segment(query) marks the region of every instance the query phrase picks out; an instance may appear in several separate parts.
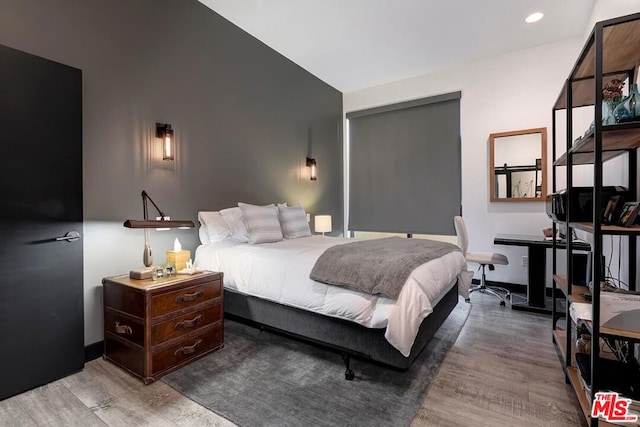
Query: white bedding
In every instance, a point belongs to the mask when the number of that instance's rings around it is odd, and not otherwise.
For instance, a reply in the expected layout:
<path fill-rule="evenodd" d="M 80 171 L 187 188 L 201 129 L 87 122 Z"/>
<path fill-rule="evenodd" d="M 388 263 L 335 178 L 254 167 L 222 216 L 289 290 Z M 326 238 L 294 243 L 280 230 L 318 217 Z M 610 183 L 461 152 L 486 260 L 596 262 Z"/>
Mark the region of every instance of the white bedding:
<path fill-rule="evenodd" d="M 370 328 L 386 328 L 385 338 L 406 357 L 410 352 L 422 320 L 432 312 L 434 307 L 459 278 L 459 293 L 467 298 L 471 275 L 466 272 L 466 262 L 461 252 L 453 252 L 417 267 L 408 278 L 397 300 L 362 293 L 341 287 L 323 284 L 310 279 L 309 274 L 316 260 L 327 247 L 356 241 L 352 239 L 319 236 L 313 236 L 257 245 L 250 245 L 229 239 L 213 244 L 199 246 L 196 251 L 195 267 L 224 273 L 224 286 L 233 290 L 283 304 L 320 313 L 326 315 L 353 321 Z"/>

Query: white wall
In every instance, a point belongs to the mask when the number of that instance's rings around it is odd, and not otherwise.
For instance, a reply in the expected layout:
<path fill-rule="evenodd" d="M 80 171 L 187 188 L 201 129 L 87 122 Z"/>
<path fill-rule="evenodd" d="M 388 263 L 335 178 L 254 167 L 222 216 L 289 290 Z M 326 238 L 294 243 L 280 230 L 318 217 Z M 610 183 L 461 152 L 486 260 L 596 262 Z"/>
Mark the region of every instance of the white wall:
<path fill-rule="evenodd" d="M 511 53 L 479 61 L 449 70 L 346 93 L 343 97 L 344 112 L 348 112 L 460 90 L 462 94 L 461 104 L 462 170 L 462 191 L 463 213 L 470 236 L 470 247 L 476 251 L 500 251 L 509 257 L 511 264 L 491 273 L 491 280 L 527 284 L 526 268 L 521 266 L 521 257 L 527 254 L 525 248 L 492 245 L 494 236 L 499 233 L 536 234 L 551 224 L 545 213 L 544 202 L 489 203 L 489 180 L 488 137 L 490 133 L 538 127 L 548 127 L 548 191 L 551 191 L 552 133 L 552 116 L 551 109 L 595 22 L 619 16 L 640 12 L 640 0 L 598 0 L 595 4 L 590 20 L 582 37 Z M 626 185 L 628 173 L 624 157 L 607 163 L 604 169 L 604 185 Z M 593 119 L 592 109 L 586 108 L 574 113 L 574 139 L 585 131 Z M 578 167 L 574 175 L 575 185 L 592 185 L 592 167 Z M 557 135 L 565 135 L 564 115 L 559 112 Z M 564 170 L 558 169 L 557 189 L 565 188 Z M 563 154 L 565 141 L 559 137 L 557 153 Z M 617 245 L 617 241 L 605 243 L 605 252 Z M 559 265 L 562 269 L 564 256 L 560 256 Z M 547 264 L 550 269 L 550 253 Z"/>
<path fill-rule="evenodd" d="M 492 280 L 527 284 L 527 268 L 521 265 L 521 257 L 526 255 L 526 248 L 493 245 L 493 239 L 497 233 L 528 234 L 541 235 L 543 228 L 549 227 L 551 223 L 546 215 L 544 202 L 489 202 L 489 177 L 488 138 L 491 133 L 547 126 L 550 136 L 552 120 L 551 109 L 575 61 L 583 43 L 581 38 L 561 42 L 507 54 L 473 63 L 447 71 L 426 75 L 347 93 L 342 97 L 345 112 L 455 91 L 461 90 L 462 188 L 463 213 L 470 236 L 470 248 L 475 251 L 498 251 L 507 255 L 512 263 L 508 266 L 499 268 L 490 274 Z M 548 143 L 549 156 L 551 160 L 551 144 Z"/>
<path fill-rule="evenodd" d="M 640 12 L 640 0 L 597 0 L 594 6 L 589 23 L 585 29 L 585 41 L 593 28 L 595 23 L 604 20 L 621 16 Z"/>

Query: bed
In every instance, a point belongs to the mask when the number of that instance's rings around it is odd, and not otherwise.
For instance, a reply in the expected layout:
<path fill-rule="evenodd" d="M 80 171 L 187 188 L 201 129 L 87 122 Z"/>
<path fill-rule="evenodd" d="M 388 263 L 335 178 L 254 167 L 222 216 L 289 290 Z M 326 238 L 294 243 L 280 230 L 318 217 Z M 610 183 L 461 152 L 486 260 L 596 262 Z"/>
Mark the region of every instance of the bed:
<path fill-rule="evenodd" d="M 470 279 L 464 257 L 458 250 L 416 267 L 408 277 L 397 299 L 363 293 L 349 288 L 324 284 L 310 279 L 309 274 L 318 258 L 329 248 L 357 241 L 352 239 L 314 235 L 261 244 L 248 244 L 228 237 L 212 242 L 203 242 L 195 251 L 195 267 L 224 273 L 224 310 L 228 317 L 257 324 L 338 350 L 343 356 L 346 366 L 345 378 L 353 378 L 353 372 L 350 368 L 350 357 L 355 356 L 382 363 L 397 369 L 406 370 L 459 301 L 458 295 L 467 296 Z"/>

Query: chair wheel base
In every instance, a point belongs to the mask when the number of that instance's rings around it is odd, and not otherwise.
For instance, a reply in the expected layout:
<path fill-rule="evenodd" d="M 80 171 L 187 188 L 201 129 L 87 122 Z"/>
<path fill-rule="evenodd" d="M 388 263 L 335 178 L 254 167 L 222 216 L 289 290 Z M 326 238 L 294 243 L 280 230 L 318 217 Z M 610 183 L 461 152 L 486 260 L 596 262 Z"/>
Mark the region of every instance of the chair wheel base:
<path fill-rule="evenodd" d="M 350 369 L 345 372 L 345 380 L 351 381 L 354 380 L 355 375 L 353 370 L 350 370 Z"/>

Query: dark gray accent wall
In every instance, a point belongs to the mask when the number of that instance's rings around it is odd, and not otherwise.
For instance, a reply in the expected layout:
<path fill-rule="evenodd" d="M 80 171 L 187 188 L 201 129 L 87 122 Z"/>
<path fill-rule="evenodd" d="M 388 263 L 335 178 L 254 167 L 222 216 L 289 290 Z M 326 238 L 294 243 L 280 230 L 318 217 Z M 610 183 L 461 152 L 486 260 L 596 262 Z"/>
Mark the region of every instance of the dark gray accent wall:
<path fill-rule="evenodd" d="M 172 217 L 196 220 L 197 210 L 215 210 L 235 205 L 238 201 L 261 204 L 276 202 L 301 203 L 310 213 L 332 214 L 334 230 L 343 230 L 342 142 L 341 137 L 342 94 L 194 0 L 3 0 L 0 6 L 0 44 L 83 69 L 83 146 L 85 245 L 85 340 L 87 344 L 101 340 L 100 278 L 126 272 L 141 265 L 142 233 L 121 227 L 124 219 L 142 217 L 140 191 L 145 188 L 158 205 Z M 197 230 L 151 234 L 157 262 L 164 259 L 164 251 L 171 248 L 174 237 L 179 237 L 184 247 L 194 251 L 198 243 Z M 173 163 L 161 160 L 159 141 L 154 138 L 156 122 L 170 123 L 175 131 L 176 159 Z M 318 166 L 318 181 L 309 181 L 305 162 L 310 139 Z M 12 159 L 28 167 L 28 159 Z"/>

